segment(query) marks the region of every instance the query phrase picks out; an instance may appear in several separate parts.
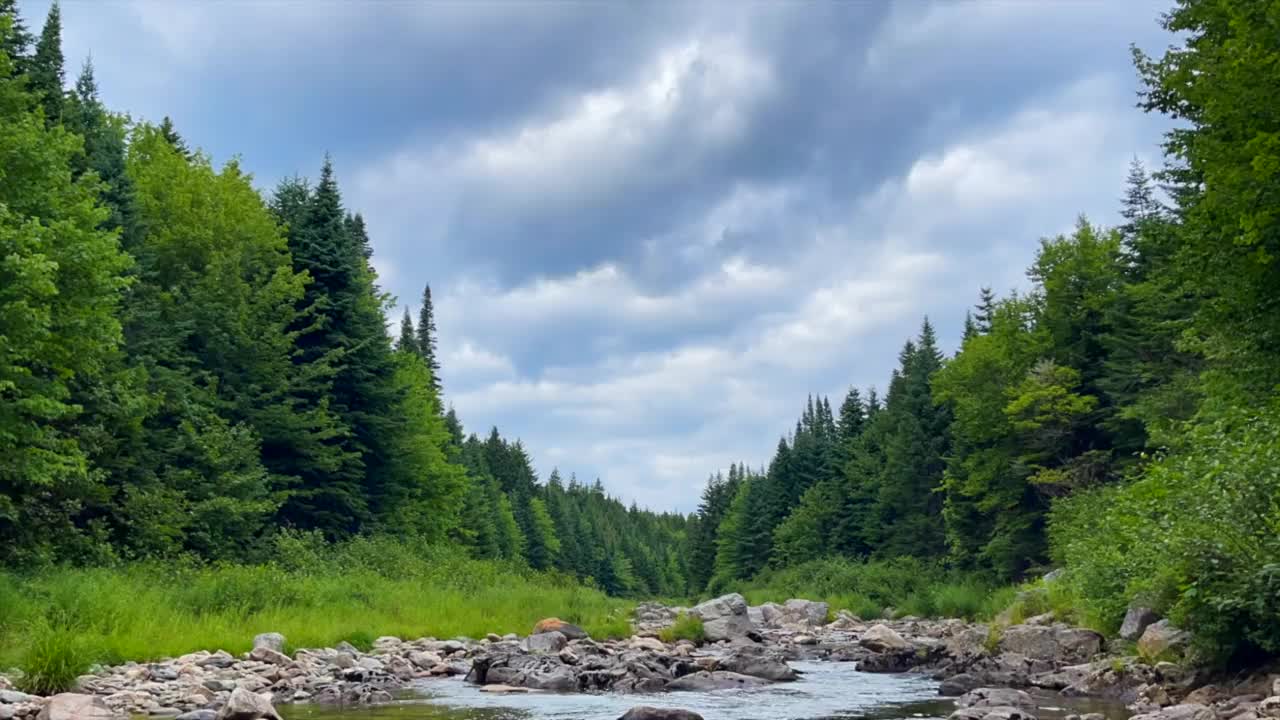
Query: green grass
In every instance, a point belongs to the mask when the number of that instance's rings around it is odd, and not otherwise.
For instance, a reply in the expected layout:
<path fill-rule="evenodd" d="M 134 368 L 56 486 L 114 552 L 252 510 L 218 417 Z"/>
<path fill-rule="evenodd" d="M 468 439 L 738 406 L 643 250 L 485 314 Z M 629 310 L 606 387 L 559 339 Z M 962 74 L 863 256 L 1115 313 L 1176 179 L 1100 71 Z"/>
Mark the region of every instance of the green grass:
<path fill-rule="evenodd" d="M 673 625 L 662 630 L 659 634 L 660 639 L 667 643 L 673 643 L 679 640 L 688 640 L 698 645 L 704 644 L 706 637 L 702 621 L 696 617 L 681 613 L 676 619 Z"/>
<path fill-rule="evenodd" d="M 795 597 L 827 601 L 833 611 L 846 610 L 864 620 L 879 619 L 886 608 L 893 607 L 897 616 L 952 617 L 971 619 L 989 619 L 1006 607 L 1013 596 L 1014 589 L 990 585 L 980 579 L 945 570 L 938 564 L 908 558 L 868 562 L 834 558 L 812 561 L 795 567 L 764 572 L 741 591 L 752 605 L 768 602 L 781 602 Z"/>
<path fill-rule="evenodd" d="M 395 540 L 358 539 L 339 546 L 325 546 L 311 538 L 284 537 L 271 565 L 134 564 L 111 568 L 49 568 L 26 575 L 0 574 L 0 668 L 15 667 L 22 671 L 21 686 L 35 692 L 64 690 L 92 664 L 152 660 L 204 649 L 240 653 L 250 649 L 254 633 L 281 631 L 292 648 L 331 646 L 342 640 L 367 649 L 377 636 L 483 637 L 487 632 L 527 634 L 537 620 L 553 615 L 579 625 L 598 638 L 629 636 L 630 605 L 560 575 L 536 573 L 501 562 L 472 560 L 456 550 Z"/>

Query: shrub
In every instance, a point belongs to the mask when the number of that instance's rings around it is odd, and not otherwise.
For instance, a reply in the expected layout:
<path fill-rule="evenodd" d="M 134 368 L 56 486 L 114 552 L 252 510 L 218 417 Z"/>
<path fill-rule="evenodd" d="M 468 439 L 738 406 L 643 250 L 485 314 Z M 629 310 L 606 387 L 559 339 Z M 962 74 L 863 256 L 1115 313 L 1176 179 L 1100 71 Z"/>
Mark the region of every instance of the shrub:
<path fill-rule="evenodd" d="M 696 617 L 681 613 L 676 619 L 672 626 L 664 629 L 660 632 L 659 636 L 664 642 L 671 643 L 682 639 L 691 641 L 698 645 L 704 644 L 706 637 L 702 621 Z"/>

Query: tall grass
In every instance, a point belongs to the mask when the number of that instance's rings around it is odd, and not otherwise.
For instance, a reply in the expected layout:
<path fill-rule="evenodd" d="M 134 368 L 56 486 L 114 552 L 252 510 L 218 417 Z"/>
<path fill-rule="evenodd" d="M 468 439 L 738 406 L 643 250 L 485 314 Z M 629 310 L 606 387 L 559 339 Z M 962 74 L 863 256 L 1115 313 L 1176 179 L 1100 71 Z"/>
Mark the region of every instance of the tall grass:
<path fill-rule="evenodd" d="M 743 593 L 752 605 L 767 602 L 782 602 L 789 598 L 799 597 L 827 601 L 834 611 L 844 609 L 863 619 L 879 618 L 890 607 L 898 616 L 947 617 L 983 619 L 992 617 L 1007 605 L 1012 592 L 984 582 L 980 579 L 947 571 L 940 564 L 909 558 L 868 562 L 837 558 L 812 561 L 789 568 L 765 572 L 750 583 Z"/>
<path fill-rule="evenodd" d="M 330 646 L 342 640 L 367 648 L 377 636 L 483 637 L 487 633 L 527 633 L 538 619 L 554 615 L 580 625 L 599 638 L 628 635 L 630 605 L 560 575 L 536 573 L 507 563 L 472 560 L 457 550 L 397 540 L 360 538 L 334 547 L 305 536 L 282 536 L 274 562 L 263 565 L 134 564 L 110 568 L 53 568 L 26 575 L 0 574 L 0 668 L 15 667 L 23 671 L 22 685 L 33 692 L 50 692 L 66 688 L 92 664 L 171 657 L 201 649 L 223 649 L 235 653 L 249 650 L 255 632 L 281 631 L 292 647 Z"/>

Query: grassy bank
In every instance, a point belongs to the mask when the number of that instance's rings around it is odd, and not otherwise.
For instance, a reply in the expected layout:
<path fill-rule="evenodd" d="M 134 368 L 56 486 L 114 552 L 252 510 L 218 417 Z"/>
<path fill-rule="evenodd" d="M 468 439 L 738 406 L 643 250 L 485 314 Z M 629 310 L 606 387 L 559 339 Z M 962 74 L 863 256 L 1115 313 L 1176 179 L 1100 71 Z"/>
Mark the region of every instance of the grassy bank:
<path fill-rule="evenodd" d="M 898 615 L 989 619 L 1011 604 L 1016 592 L 1014 588 L 994 586 L 979 579 L 947 571 L 935 563 L 908 558 L 877 562 L 863 562 L 839 558 L 812 561 L 786 569 L 764 572 L 741 591 L 752 605 L 768 602 L 779 602 L 798 597 L 829 602 L 833 612 L 843 608 L 864 619 L 880 618 L 885 608 L 894 608 Z"/>
<path fill-rule="evenodd" d="M 204 649 L 223 649 L 235 653 L 250 649 L 253 633 L 281 631 L 293 647 L 330 646 L 342 640 L 367 648 L 379 635 L 452 637 L 528 631 L 541 618 L 554 615 L 583 626 L 596 638 L 627 635 L 630 605 L 561 576 L 535 573 L 499 562 L 473 560 L 452 549 L 381 539 L 360 539 L 332 547 L 303 538 L 284 537 L 273 562 L 262 565 L 131 564 L 110 568 L 53 568 L 27 574 L 0 574 L 0 668 L 16 667 L 25 673 L 23 686 L 42 693 L 65 687 L 92 664 L 154 659 Z"/>

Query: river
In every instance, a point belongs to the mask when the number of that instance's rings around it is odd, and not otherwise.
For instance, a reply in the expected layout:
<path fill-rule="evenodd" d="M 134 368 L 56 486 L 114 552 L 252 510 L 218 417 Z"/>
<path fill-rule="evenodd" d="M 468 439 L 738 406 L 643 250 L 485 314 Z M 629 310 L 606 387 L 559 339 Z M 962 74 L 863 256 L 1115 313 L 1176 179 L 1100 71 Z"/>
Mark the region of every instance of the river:
<path fill-rule="evenodd" d="M 937 682 L 916 674 L 875 674 L 856 672 L 852 663 L 822 662 L 796 662 L 791 665 L 803 673 L 800 681 L 706 693 L 685 692 L 646 695 L 533 693 L 504 695 L 483 693 L 458 679 L 421 681 L 397 703 L 361 708 L 308 705 L 282 706 L 284 720 L 615 720 L 634 705 L 677 707 L 698 711 L 706 720 L 903 720 L 911 718 L 945 718 L 955 707 L 951 699 L 937 696 Z M 1041 720 L 1057 720 L 1069 712 L 1103 712 L 1112 720 L 1128 717 L 1122 705 L 1044 695 L 1038 715 Z"/>

